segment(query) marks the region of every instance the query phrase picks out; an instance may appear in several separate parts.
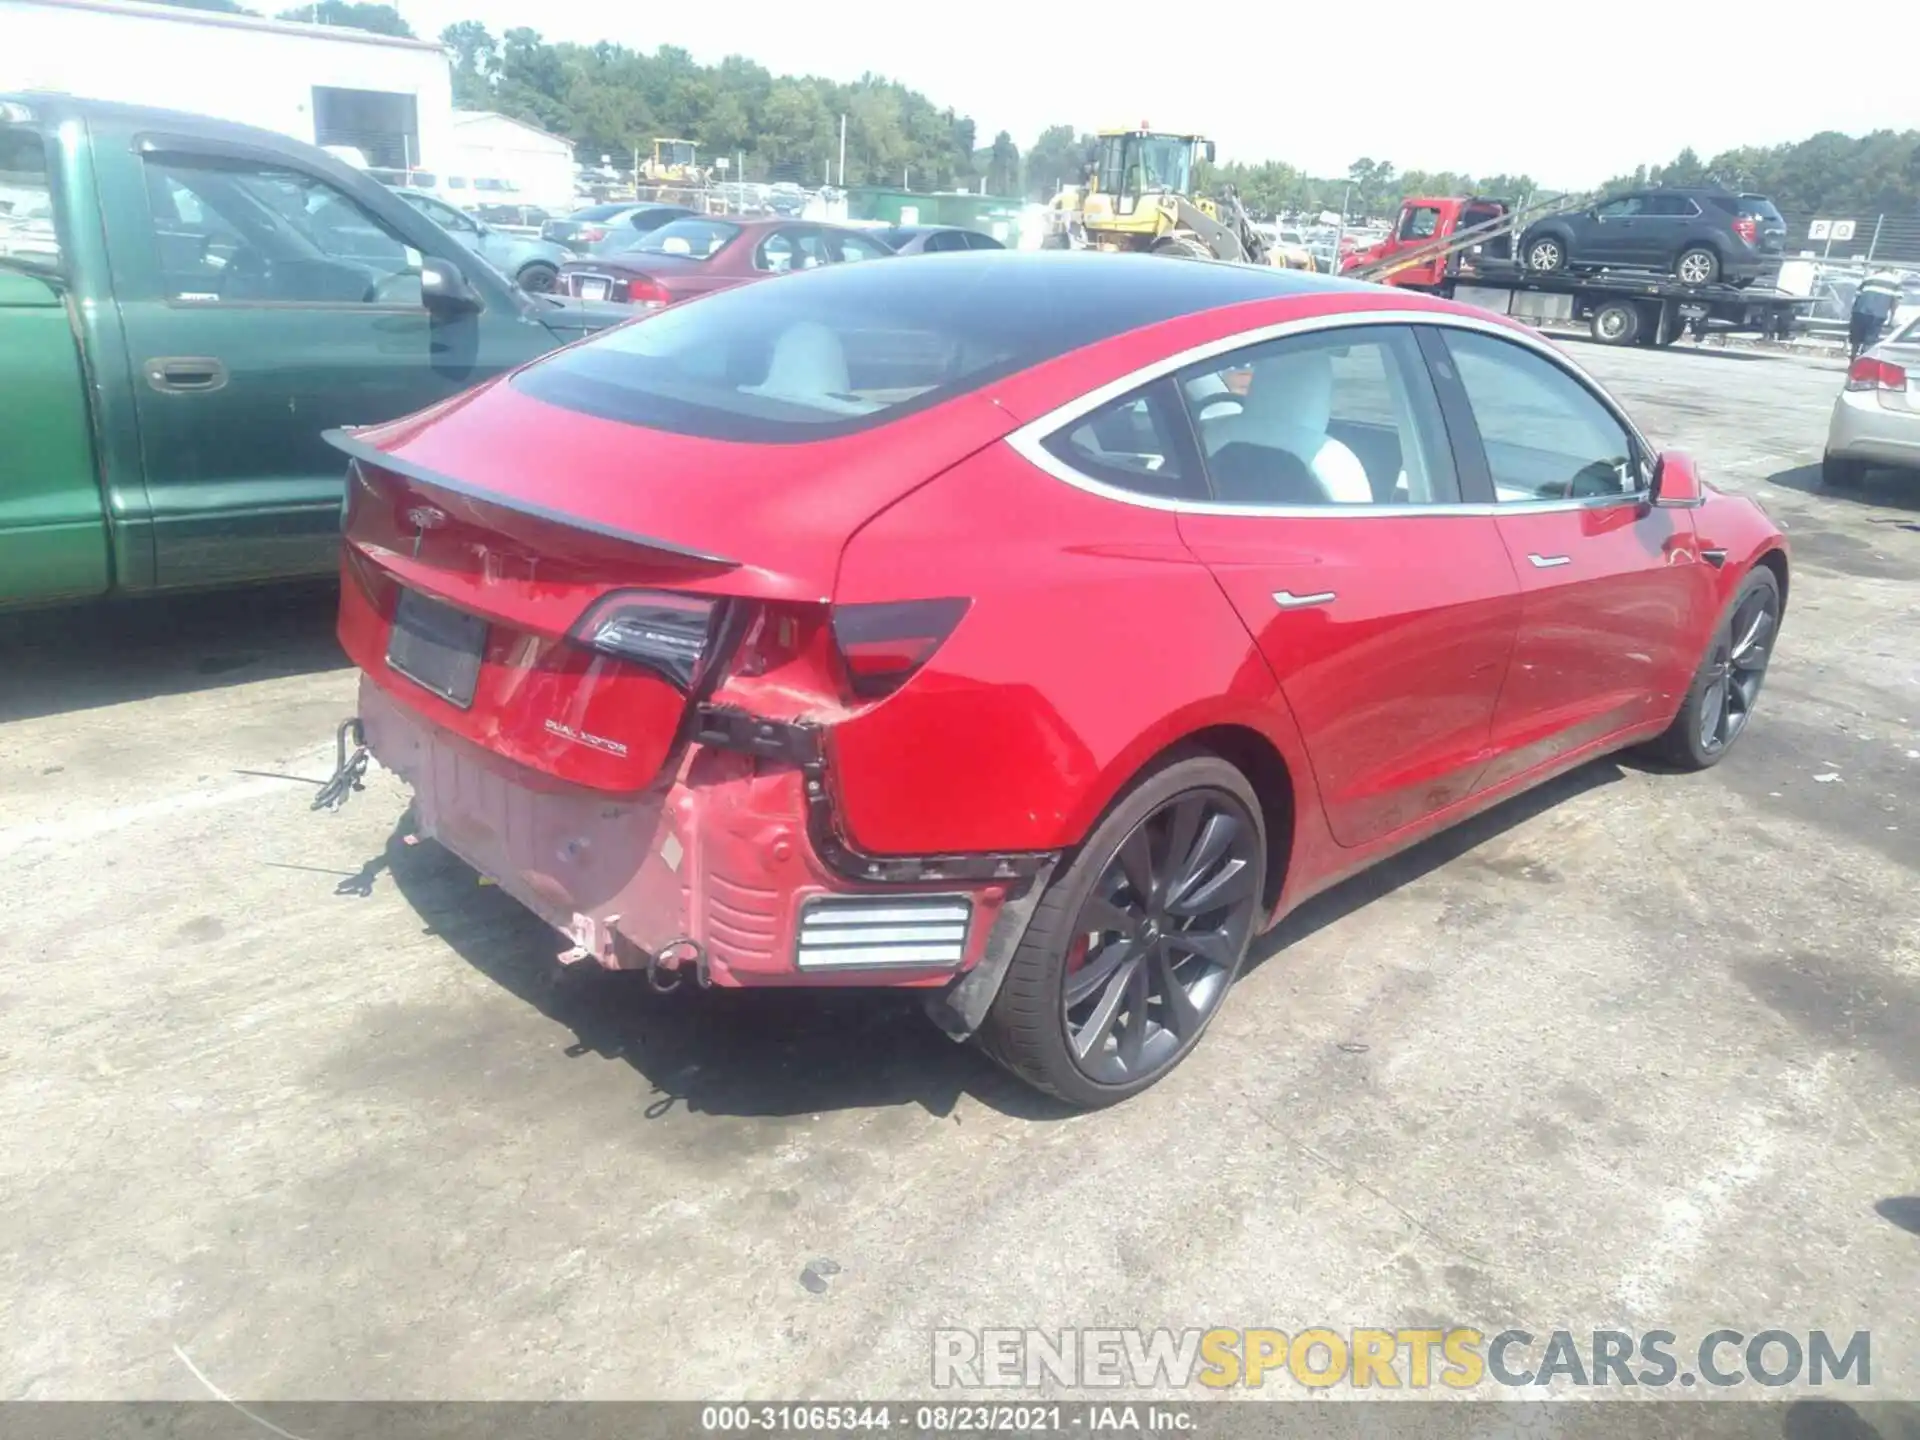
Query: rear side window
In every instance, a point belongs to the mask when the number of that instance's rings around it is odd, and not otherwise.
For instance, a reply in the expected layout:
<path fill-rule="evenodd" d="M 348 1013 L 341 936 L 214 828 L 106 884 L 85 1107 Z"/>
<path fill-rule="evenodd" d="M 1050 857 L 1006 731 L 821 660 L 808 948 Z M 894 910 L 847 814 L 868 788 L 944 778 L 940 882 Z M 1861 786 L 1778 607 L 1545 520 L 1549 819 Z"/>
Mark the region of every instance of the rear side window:
<path fill-rule="evenodd" d="M 0 256 L 53 268 L 60 260 L 60 248 L 55 226 L 46 146 L 38 129 L 0 124 Z"/>
<path fill-rule="evenodd" d="M 1647 198 L 1644 213 L 1655 216 L 1676 217 L 1689 217 L 1700 213 L 1700 206 L 1691 198 L 1686 196 L 1657 194 Z"/>
<path fill-rule="evenodd" d="M 1120 398 L 1047 437 L 1042 443 L 1048 451 L 1077 473 L 1140 495 L 1170 499 L 1204 499 L 1209 494 L 1184 436 L 1185 419 L 1179 412 L 1179 398 L 1171 381 L 1161 380 Z"/>

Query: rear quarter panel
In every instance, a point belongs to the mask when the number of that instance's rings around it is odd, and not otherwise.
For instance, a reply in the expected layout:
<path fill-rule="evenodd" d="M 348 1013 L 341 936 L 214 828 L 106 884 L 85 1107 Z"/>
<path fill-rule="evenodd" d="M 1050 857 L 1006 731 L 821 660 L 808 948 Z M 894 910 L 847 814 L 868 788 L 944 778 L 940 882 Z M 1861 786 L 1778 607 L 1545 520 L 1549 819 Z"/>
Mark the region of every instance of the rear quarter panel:
<path fill-rule="evenodd" d="M 1081 491 L 1037 471 L 1002 442 L 974 455 L 882 513 L 857 533 L 845 553 L 835 596 L 837 604 L 963 596 L 973 603 L 946 643 L 902 690 L 834 727 L 832 766 L 844 823 L 854 844 L 881 853 L 1052 849 L 1080 841 L 1131 776 L 1167 745 L 1210 725 L 1251 727 L 1274 743 L 1295 776 L 1308 774 L 1271 672 L 1212 578 L 1180 541 L 1173 513 L 1128 505 Z"/>

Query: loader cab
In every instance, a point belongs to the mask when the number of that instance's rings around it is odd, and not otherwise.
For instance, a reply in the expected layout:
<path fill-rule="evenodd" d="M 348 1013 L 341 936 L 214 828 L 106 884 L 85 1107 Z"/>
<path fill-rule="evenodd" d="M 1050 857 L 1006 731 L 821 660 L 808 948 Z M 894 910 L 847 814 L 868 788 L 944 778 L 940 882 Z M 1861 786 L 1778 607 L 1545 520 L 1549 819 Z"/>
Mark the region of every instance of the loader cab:
<path fill-rule="evenodd" d="M 1098 138 L 1093 191 L 1107 197 L 1113 215 L 1132 216 L 1143 195 L 1168 194 L 1191 195 L 1196 159 L 1213 160 L 1214 143 L 1197 136 L 1157 132 L 1145 129 L 1102 133 Z"/>

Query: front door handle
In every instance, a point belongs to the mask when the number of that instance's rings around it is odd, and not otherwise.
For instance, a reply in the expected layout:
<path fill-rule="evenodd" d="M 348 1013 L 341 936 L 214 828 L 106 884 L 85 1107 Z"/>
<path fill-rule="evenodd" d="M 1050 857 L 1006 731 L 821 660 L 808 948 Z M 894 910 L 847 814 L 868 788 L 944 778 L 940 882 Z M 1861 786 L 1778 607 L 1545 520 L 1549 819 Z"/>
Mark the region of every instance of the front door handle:
<path fill-rule="evenodd" d="M 224 387 L 228 379 L 227 369 L 219 359 L 208 357 L 157 357 L 146 362 L 142 369 L 151 388 L 164 393 L 202 393 L 216 391 Z"/>
<path fill-rule="evenodd" d="M 1544 569 L 1555 568 L 1569 564 L 1571 557 L 1567 555 L 1544 556 L 1536 553 L 1529 553 L 1528 558 L 1532 565 L 1537 568 Z"/>
<path fill-rule="evenodd" d="M 1299 595 L 1286 590 L 1273 592 L 1273 599 L 1281 608 L 1300 608 L 1324 604 L 1334 601 L 1337 597 L 1336 592 L 1321 592 Z"/>

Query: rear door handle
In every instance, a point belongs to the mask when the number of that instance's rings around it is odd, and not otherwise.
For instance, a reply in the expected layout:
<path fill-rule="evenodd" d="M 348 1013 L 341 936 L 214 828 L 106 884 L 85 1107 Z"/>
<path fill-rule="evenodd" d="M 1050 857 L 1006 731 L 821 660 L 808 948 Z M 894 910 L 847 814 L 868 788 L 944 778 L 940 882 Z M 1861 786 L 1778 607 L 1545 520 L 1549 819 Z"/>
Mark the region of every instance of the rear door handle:
<path fill-rule="evenodd" d="M 208 357 L 157 357 L 146 362 L 143 373 L 152 389 L 165 393 L 200 393 L 216 391 L 224 387 L 228 379 L 227 369 L 219 359 Z"/>
<path fill-rule="evenodd" d="M 1301 608 L 1329 603 L 1338 597 L 1335 592 L 1321 592 L 1298 595 L 1286 590 L 1273 592 L 1273 599 L 1281 608 Z"/>
<path fill-rule="evenodd" d="M 1555 568 L 1569 564 L 1571 557 L 1567 555 L 1543 556 L 1536 553 L 1529 553 L 1528 558 L 1532 565 L 1537 568 L 1544 569 Z"/>

